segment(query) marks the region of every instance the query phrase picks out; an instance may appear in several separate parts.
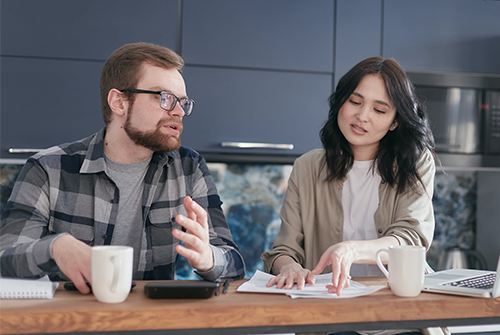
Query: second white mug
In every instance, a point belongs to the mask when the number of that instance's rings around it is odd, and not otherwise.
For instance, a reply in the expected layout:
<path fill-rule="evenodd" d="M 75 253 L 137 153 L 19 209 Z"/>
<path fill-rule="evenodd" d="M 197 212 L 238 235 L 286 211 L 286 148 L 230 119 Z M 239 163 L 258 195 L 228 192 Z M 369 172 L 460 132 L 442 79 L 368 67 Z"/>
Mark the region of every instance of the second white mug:
<path fill-rule="evenodd" d="M 376 257 L 377 264 L 381 270 L 388 279 L 389 286 L 395 295 L 405 297 L 414 297 L 419 295 L 423 287 L 424 282 L 425 248 L 420 246 L 391 246 L 387 249 L 382 249 L 377 252 Z M 388 253 L 388 271 L 381 262 L 381 253 Z"/>

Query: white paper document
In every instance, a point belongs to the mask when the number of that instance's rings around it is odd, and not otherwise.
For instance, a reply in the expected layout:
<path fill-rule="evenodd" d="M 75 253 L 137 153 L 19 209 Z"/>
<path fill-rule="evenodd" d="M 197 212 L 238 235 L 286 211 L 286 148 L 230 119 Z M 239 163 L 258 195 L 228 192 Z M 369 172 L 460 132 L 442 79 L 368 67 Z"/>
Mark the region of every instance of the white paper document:
<path fill-rule="evenodd" d="M 360 283 L 350 280 L 350 286 L 343 290 L 340 297 L 336 294 L 328 293 L 326 286 L 332 283 L 332 275 L 331 273 L 314 276 L 316 277 L 315 285 L 306 284 L 302 290 L 298 290 L 295 284 L 291 289 L 277 289 L 276 286 L 270 287 L 265 286 L 273 276 L 273 275 L 257 270 L 252 278 L 238 287 L 237 292 L 270 293 L 274 293 L 285 294 L 294 299 L 299 298 L 352 298 L 367 295 L 377 291 L 387 286 L 380 285 L 366 286 Z"/>
<path fill-rule="evenodd" d="M 0 299 L 52 299 L 55 291 L 60 283 L 55 282 L 51 282 L 47 275 L 37 280 L 6 278 L 0 278 Z"/>

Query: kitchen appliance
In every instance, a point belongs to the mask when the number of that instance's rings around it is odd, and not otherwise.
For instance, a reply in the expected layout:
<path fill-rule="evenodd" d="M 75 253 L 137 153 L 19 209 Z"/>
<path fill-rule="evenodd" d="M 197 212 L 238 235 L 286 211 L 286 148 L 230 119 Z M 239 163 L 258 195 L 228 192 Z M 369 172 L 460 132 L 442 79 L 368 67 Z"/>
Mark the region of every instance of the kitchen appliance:
<path fill-rule="evenodd" d="M 472 250 L 463 249 L 454 245 L 453 247 L 448 248 L 441 254 L 438 265 L 438 270 L 457 269 L 474 269 L 483 270 L 487 269 L 486 261 L 483 255 L 476 251 Z"/>
<path fill-rule="evenodd" d="M 437 153 L 461 155 L 475 155 L 475 162 L 470 164 L 478 166 L 485 166 L 485 160 L 489 166 L 500 167 L 500 75 L 475 74 L 444 72 L 429 72 L 407 71 L 409 77 L 416 88 L 418 97 L 426 108 L 435 140 Z"/>

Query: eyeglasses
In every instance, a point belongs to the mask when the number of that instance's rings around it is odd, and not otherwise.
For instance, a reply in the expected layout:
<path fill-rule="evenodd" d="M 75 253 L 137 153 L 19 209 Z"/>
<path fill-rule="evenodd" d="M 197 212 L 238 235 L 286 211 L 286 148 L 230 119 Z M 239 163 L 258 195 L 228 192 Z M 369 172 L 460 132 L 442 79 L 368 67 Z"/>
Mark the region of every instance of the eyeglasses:
<path fill-rule="evenodd" d="M 137 89 L 124 89 L 120 92 L 126 92 L 152 94 L 156 94 L 160 95 L 160 107 L 167 111 L 172 111 L 175 107 L 176 103 L 179 102 L 179 104 L 184 111 L 186 117 L 187 116 L 191 115 L 194 105 L 195 101 L 189 98 L 179 98 L 172 93 L 165 91 L 153 91 Z"/>

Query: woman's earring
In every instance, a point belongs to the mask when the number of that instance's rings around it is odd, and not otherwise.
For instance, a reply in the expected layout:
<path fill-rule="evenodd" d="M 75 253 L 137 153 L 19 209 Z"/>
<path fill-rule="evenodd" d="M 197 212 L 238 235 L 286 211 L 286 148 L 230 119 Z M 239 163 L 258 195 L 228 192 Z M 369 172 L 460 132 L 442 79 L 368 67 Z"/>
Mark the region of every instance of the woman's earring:
<path fill-rule="evenodd" d="M 397 127 L 394 125 L 395 124 L 391 125 L 390 130 L 391 131 L 392 131 Z"/>

